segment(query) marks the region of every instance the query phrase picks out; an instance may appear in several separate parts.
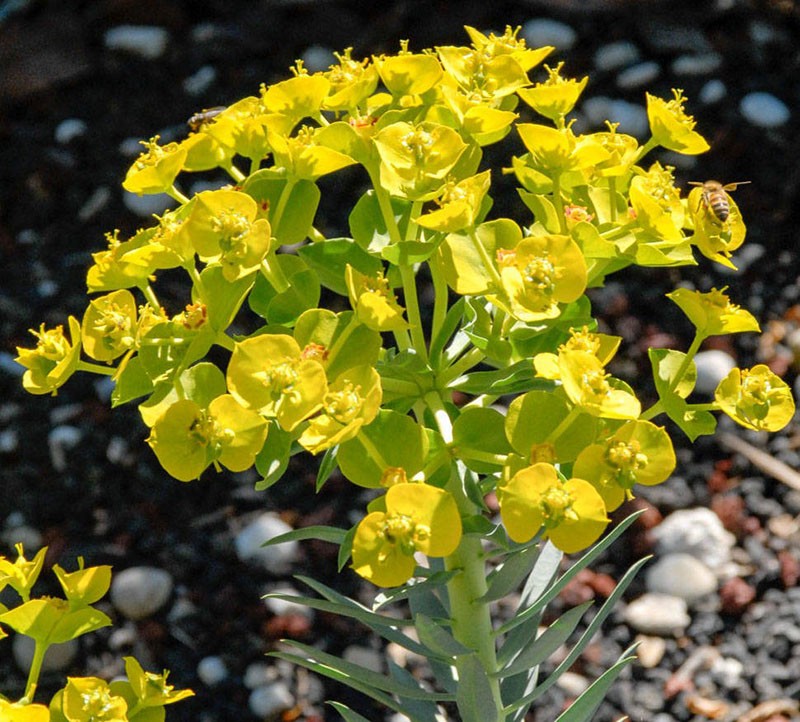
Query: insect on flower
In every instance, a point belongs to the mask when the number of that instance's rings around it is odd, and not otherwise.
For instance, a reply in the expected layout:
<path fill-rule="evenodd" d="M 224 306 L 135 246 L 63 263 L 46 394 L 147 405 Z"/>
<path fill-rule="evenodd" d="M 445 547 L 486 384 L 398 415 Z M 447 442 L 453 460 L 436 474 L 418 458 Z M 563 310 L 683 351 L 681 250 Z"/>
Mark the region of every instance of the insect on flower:
<path fill-rule="evenodd" d="M 744 181 L 726 184 L 724 185 L 718 181 L 714 180 L 708 180 L 704 182 L 689 182 L 689 185 L 700 186 L 703 190 L 700 203 L 707 209 L 710 209 L 713 216 L 722 223 L 726 222 L 730 214 L 730 203 L 727 193 L 735 190 L 740 185 L 750 183 L 750 181 Z"/>
<path fill-rule="evenodd" d="M 197 132 L 201 129 L 203 125 L 209 122 L 226 109 L 226 106 L 215 106 L 193 114 L 187 121 L 187 124 L 192 131 Z"/>

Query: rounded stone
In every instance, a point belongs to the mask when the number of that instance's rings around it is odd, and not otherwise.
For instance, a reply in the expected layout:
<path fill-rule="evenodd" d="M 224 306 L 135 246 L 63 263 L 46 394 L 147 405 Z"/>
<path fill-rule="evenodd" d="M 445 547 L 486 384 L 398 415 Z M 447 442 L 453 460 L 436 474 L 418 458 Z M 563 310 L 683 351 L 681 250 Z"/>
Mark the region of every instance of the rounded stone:
<path fill-rule="evenodd" d="M 139 620 L 150 616 L 162 608 L 170 598 L 173 588 L 173 581 L 171 575 L 166 571 L 160 568 L 145 566 L 139 566 L 126 569 L 116 574 L 112 581 L 110 592 L 111 601 L 117 610 L 128 619 Z"/>
<path fill-rule="evenodd" d="M 237 555 L 242 562 L 255 562 L 259 564 L 272 574 L 279 575 L 286 574 L 297 560 L 299 553 L 299 545 L 295 540 L 272 546 L 263 546 L 265 542 L 289 532 L 293 529 L 276 515 L 271 513 L 264 513 L 246 526 L 237 534 L 234 542 Z"/>
<path fill-rule="evenodd" d="M 104 36 L 104 44 L 108 49 L 126 52 L 150 60 L 158 58 L 165 52 L 169 39 L 169 35 L 166 29 L 154 26 L 130 25 L 121 25 L 108 29 Z"/>
<path fill-rule="evenodd" d="M 79 647 L 78 641 L 74 639 L 66 642 L 52 645 L 47 649 L 42 666 L 42 672 L 59 672 L 68 668 L 77 654 Z M 12 643 L 12 655 L 19 669 L 25 672 L 29 670 L 33 657 L 35 644 L 32 638 L 19 634 L 15 634 Z"/>
<path fill-rule="evenodd" d="M 669 515 L 657 526 L 651 530 L 658 552 L 663 555 L 680 552 L 685 552 L 700 560 L 717 575 L 724 571 L 731 561 L 731 550 L 735 544 L 735 537 L 724 528 L 719 517 L 710 509 L 699 507 L 698 508 L 678 510 Z"/>
<path fill-rule="evenodd" d="M 678 597 L 657 593 L 646 593 L 629 604 L 624 612 L 624 620 L 637 631 L 647 634 L 656 635 L 676 635 L 681 633 L 690 623 L 686 602 Z"/>
<path fill-rule="evenodd" d="M 570 50 L 577 41 L 578 37 L 576 32 L 571 26 L 559 21 L 545 18 L 535 18 L 524 23 L 520 33 L 529 47 L 536 48 L 551 45 L 562 51 Z"/>
<path fill-rule="evenodd" d="M 743 97 L 740 102 L 739 109 L 741 113 L 751 124 L 765 128 L 775 128 L 783 125 L 790 119 L 790 111 L 785 103 L 770 93 L 764 92 L 752 92 Z"/>
<path fill-rule="evenodd" d="M 199 679 L 207 686 L 212 687 L 217 685 L 223 681 L 228 677 L 228 670 L 227 666 L 221 657 L 214 655 L 202 658 L 197 666 L 197 674 Z"/>
<path fill-rule="evenodd" d="M 717 577 L 708 567 L 695 557 L 685 553 L 673 553 L 662 557 L 647 569 L 645 580 L 648 591 L 676 596 L 690 604 L 714 592 L 717 588 Z"/>
<path fill-rule="evenodd" d="M 287 686 L 281 682 L 274 683 L 256 688 L 250 694 L 248 704 L 250 711 L 260 719 L 270 719 L 275 717 L 280 713 L 291 708 L 295 702 L 294 697 Z"/>
<path fill-rule="evenodd" d="M 718 385 L 736 365 L 735 360 L 727 353 L 717 348 L 698 352 L 694 359 L 697 372 L 696 391 L 703 394 L 712 395 Z"/>

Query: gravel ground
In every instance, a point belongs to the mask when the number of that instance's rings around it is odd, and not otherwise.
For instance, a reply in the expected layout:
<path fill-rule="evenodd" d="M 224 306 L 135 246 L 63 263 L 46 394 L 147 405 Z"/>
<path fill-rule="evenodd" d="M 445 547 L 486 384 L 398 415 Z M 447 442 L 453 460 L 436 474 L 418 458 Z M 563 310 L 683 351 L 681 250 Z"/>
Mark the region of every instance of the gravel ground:
<path fill-rule="evenodd" d="M 293 585 L 292 573 L 309 573 L 355 597 L 369 593 L 352 574 L 334 575 L 335 549 L 311 543 L 280 557 L 247 557 L 249 534 L 258 529 L 319 523 L 350 526 L 364 499 L 336 478 L 314 496 L 315 469 L 297 463 L 282 483 L 266 492 L 254 492 L 251 474 L 209 476 L 189 486 L 167 479 L 143 443 L 145 431 L 133 408 L 109 412 L 106 385 L 78 376 L 53 399 L 25 396 L 12 360 L 15 345 L 29 343 L 28 329 L 43 320 L 50 326 L 84 310 L 84 271 L 107 230 L 134 231 L 152 211 L 124 195 L 119 185 L 142 136 L 180 137 L 192 112 L 255 93 L 260 83 L 282 79 L 296 57 L 327 66 L 331 51 L 354 45 L 354 56 L 395 49 L 400 38 L 411 38 L 411 48 L 466 42 L 464 23 L 486 30 L 521 24 L 533 44 L 555 44 L 568 74 L 592 76 L 577 123 L 586 130 L 608 113 L 632 134 L 643 124 L 644 90 L 663 96 L 680 86 L 713 151 L 696 159 L 664 156 L 682 180 L 752 181 L 735 196 L 748 224 L 748 241 L 738 258 L 740 273 L 732 276 L 703 261 L 697 269 L 630 273 L 623 287 L 614 282 L 593 298 L 608 330 L 624 336 L 626 353 L 615 372 L 632 377 L 643 371 L 647 347 L 668 340 L 685 349 L 688 330 L 662 296 L 683 278 L 703 287 L 729 285 L 731 297 L 761 317 L 765 334 L 722 343 L 706 361 L 709 373 L 731 356 L 744 366 L 763 360 L 793 383 L 800 346 L 796 230 L 800 221 L 800 6 L 790 0 L 681 2 L 574 0 L 357 3 L 284 1 L 263 2 L 90 0 L 68 3 L 5 0 L 0 3 L 0 533 L 6 553 L 17 539 L 50 545 L 49 561 L 68 565 L 80 554 L 90 563 L 112 563 L 122 586 L 105 608 L 119 623 L 83 641 L 44 681 L 46 688 L 66 673 L 118 674 L 121 656 L 132 652 L 150 667 L 172 669 L 171 681 L 197 690 L 197 697 L 170 710 L 169 720 L 263 720 L 268 709 L 287 710 L 280 719 L 337 720 L 321 700 L 338 697 L 374 721 L 383 715 L 347 691 L 263 659 L 281 637 L 299 638 L 377 665 L 378 644 L 344 620 L 264 604 L 262 593 Z M 648 510 L 624 542 L 561 595 L 554 611 L 609 592 L 632 560 L 647 552 L 656 557 L 573 672 L 548 695 L 531 720 L 548 721 L 639 635 L 641 659 L 614 688 L 595 720 L 609 722 L 625 714 L 637 722 L 720 720 L 754 722 L 800 719 L 800 493 L 798 483 L 800 432 L 796 423 L 770 438 L 720 425 L 729 436 L 680 446 L 676 477 L 633 503 Z M 0 659 L 0 689 L 14 696 L 25 684 L 6 643 Z M 145 585 L 154 610 L 126 610 L 124 584 Z M 334 202 L 323 210 L 328 227 L 339 224 Z M 124 31 L 128 25 L 150 27 L 143 35 Z"/>

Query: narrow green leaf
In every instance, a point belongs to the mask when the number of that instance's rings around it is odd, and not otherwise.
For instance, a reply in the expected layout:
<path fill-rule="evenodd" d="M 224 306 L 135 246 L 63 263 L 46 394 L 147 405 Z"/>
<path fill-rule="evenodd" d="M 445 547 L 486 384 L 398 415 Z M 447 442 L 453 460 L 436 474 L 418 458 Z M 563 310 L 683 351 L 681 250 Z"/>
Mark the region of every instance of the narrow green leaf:
<path fill-rule="evenodd" d="M 527 546 L 519 550 L 507 555 L 501 564 L 492 573 L 488 580 L 488 591 L 477 601 L 490 602 L 503 598 L 518 588 L 520 584 L 529 574 L 539 556 L 539 546 Z"/>
<path fill-rule="evenodd" d="M 449 388 L 472 394 L 490 393 L 494 395 L 502 395 L 516 393 L 522 393 L 536 388 L 547 389 L 552 386 L 552 382 L 536 377 L 533 366 L 528 359 L 499 370 L 474 372 L 461 376 L 448 385 Z"/>
<path fill-rule="evenodd" d="M 341 703 L 333 701 L 328 701 L 327 704 L 336 709 L 345 721 L 346 722 L 370 722 L 370 721 Z"/>
<path fill-rule="evenodd" d="M 500 627 L 495 633 L 497 635 L 506 634 L 519 625 L 525 622 L 529 617 L 537 614 L 583 569 L 590 564 L 621 535 L 643 512 L 639 511 L 629 516 L 615 527 L 612 531 L 572 565 L 568 571 L 560 577 L 558 581 L 539 597 L 535 603 L 526 609 L 521 611 L 511 620 Z"/>
<path fill-rule="evenodd" d="M 299 650 L 305 655 L 304 659 L 315 662 L 339 673 L 347 685 L 351 682 L 344 679 L 353 681 L 357 680 L 375 690 L 386 692 L 403 697 L 432 701 L 452 701 L 452 695 L 432 692 L 424 689 L 417 684 L 411 685 L 397 681 L 360 665 L 347 661 L 308 645 L 292 640 L 284 640 L 284 642 Z M 276 653 L 272 656 L 281 656 L 283 653 Z"/>
<path fill-rule="evenodd" d="M 447 612 L 433 592 L 442 590 L 449 579 L 456 575 L 459 571 L 443 571 L 434 573 L 422 580 L 414 579 L 404 586 L 391 589 L 384 590 L 375 597 L 373 608 L 376 611 L 387 605 L 396 603 L 404 599 L 408 599 L 419 606 L 417 611 L 428 614 L 433 618 L 447 618 Z M 418 601 L 424 597 L 424 602 Z"/>
<path fill-rule="evenodd" d="M 645 558 L 632 565 L 617 585 L 614 591 L 603 604 L 584 632 L 564 659 L 548 677 L 532 692 L 517 702 L 511 705 L 513 709 L 526 708 L 557 681 L 559 677 L 571 667 L 583 651 L 606 618 L 610 614 L 618 600 L 641 568 L 649 559 Z"/>
<path fill-rule="evenodd" d="M 420 642 L 429 648 L 441 657 L 446 658 L 470 653 L 469 649 L 460 643 L 446 630 L 440 625 L 424 614 L 420 613 L 415 615 L 414 620 Z"/>
<path fill-rule="evenodd" d="M 318 493 L 331 475 L 337 468 L 337 457 L 339 446 L 337 445 L 326 450 L 321 461 L 316 480 L 316 492 Z"/>
<path fill-rule="evenodd" d="M 443 350 L 447 342 L 455 332 L 463 317 L 465 301 L 461 296 L 448 310 L 444 320 L 435 338 L 432 338 L 429 355 L 429 361 L 432 368 L 438 370 Z"/>
<path fill-rule="evenodd" d="M 591 722 L 596 710 L 604 699 L 608 691 L 625 667 L 636 659 L 635 655 L 629 655 L 627 650 L 620 659 L 589 686 L 562 715 L 557 718 L 556 722 Z"/>
<path fill-rule="evenodd" d="M 525 671 L 540 664 L 551 656 L 561 645 L 565 643 L 577 626 L 587 609 L 593 605 L 594 601 L 588 601 L 565 612 L 539 636 L 531 638 L 527 647 L 522 650 L 510 663 L 498 672 L 498 676 L 504 677 L 514 675 Z"/>
<path fill-rule="evenodd" d="M 433 702 L 428 700 L 421 700 L 405 698 L 399 698 L 403 708 L 405 716 L 412 722 L 437 722 L 441 719 L 437 705 Z M 416 681 L 410 672 L 388 659 L 388 667 L 390 675 L 399 682 L 406 684 L 412 684 Z"/>
<path fill-rule="evenodd" d="M 488 676 L 475 653 L 459 658 L 457 665 L 459 673 L 459 684 L 456 701 L 461 717 L 462 722 L 501 722 L 495 704 L 491 686 Z"/>
<path fill-rule="evenodd" d="M 292 441 L 292 436 L 281 428 L 275 420 L 269 420 L 267 438 L 255 460 L 255 467 L 263 478 L 255 484 L 255 490 L 260 491 L 265 490 L 281 479 L 288 466 L 291 455 Z"/>
<path fill-rule="evenodd" d="M 328 542 L 339 545 L 343 541 L 347 531 L 341 528 L 321 525 L 316 525 L 297 529 L 274 537 L 263 543 L 262 546 L 266 547 L 291 541 L 301 541 L 311 539 Z"/>

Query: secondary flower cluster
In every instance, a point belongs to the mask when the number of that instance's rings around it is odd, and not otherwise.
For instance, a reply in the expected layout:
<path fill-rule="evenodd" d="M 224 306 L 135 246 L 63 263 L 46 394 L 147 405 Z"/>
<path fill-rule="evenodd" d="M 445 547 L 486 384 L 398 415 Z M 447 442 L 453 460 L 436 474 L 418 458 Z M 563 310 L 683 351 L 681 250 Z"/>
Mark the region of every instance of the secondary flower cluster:
<path fill-rule="evenodd" d="M 470 47 L 448 46 L 357 60 L 346 50 L 326 72 L 309 73 L 298 63 L 292 76 L 230 106 L 196 115 L 186 138 L 163 145 L 154 137 L 130 169 L 122 186 L 133 193 L 167 193 L 179 204 L 125 241 L 111 233 L 86 276 L 93 297 L 81 321 L 71 317 L 65 330 L 39 328 L 36 347 L 18 349 L 27 390 L 54 394 L 76 369 L 111 375 L 114 405 L 138 400 L 154 454 L 170 475 L 187 482 L 211 467 L 242 471 L 255 464 L 266 486 L 279 480 L 295 450 L 323 453 L 326 475 L 336 467 L 355 484 L 384 491 L 349 537 L 354 570 L 383 587 L 401 584 L 414 574 L 421 556 L 450 557 L 468 530 L 488 520 L 482 499 L 495 491 L 509 546 L 548 538 L 564 551 L 580 551 L 598 538 L 608 523 L 607 513 L 632 497 L 635 484 L 658 484 L 671 475 L 676 461 L 667 433 L 649 420 L 663 412 L 691 437 L 714 431 L 713 410 L 721 410 L 748 428 L 774 430 L 788 423 L 795 409 L 787 386 L 764 366 L 734 371 L 721 383 L 711 405 L 690 402 L 696 374 L 692 358 L 707 336 L 758 330 L 758 323 L 719 291 L 678 290 L 670 295 L 698 330 L 690 351 L 650 350 L 658 402 L 646 411 L 632 388 L 608 369 L 621 340 L 597 333 L 585 291 L 630 264 L 670 267 L 696 263 L 694 251 L 726 266 L 744 239 L 745 226 L 734 200 L 724 222 L 703 202 L 701 187 L 684 197 L 669 166 L 643 160 L 656 147 L 693 155 L 708 150 L 678 90 L 670 100 L 646 96 L 651 136 L 643 145 L 610 123 L 605 131 L 577 134 L 568 118 L 588 82 L 562 77 L 563 64 L 547 67 L 540 83 L 528 77 L 553 48 L 528 48 L 514 30 L 486 35 L 468 27 Z M 316 227 L 321 178 L 351 165 L 372 185 L 349 210 L 349 236 L 329 239 Z M 514 132 L 523 145 L 506 170 L 518 181 L 524 221 L 490 218 L 492 175 L 481 167 L 483 148 Z M 167 312 L 154 289 L 160 273 L 182 268 L 191 286 L 184 308 Z M 193 172 L 224 173 L 227 183 L 187 198 L 177 185 Z M 420 271 L 430 278 L 430 297 L 417 286 Z M 457 391 L 469 398 L 461 408 L 455 403 Z M 492 407 L 503 396 L 507 414 Z"/>

